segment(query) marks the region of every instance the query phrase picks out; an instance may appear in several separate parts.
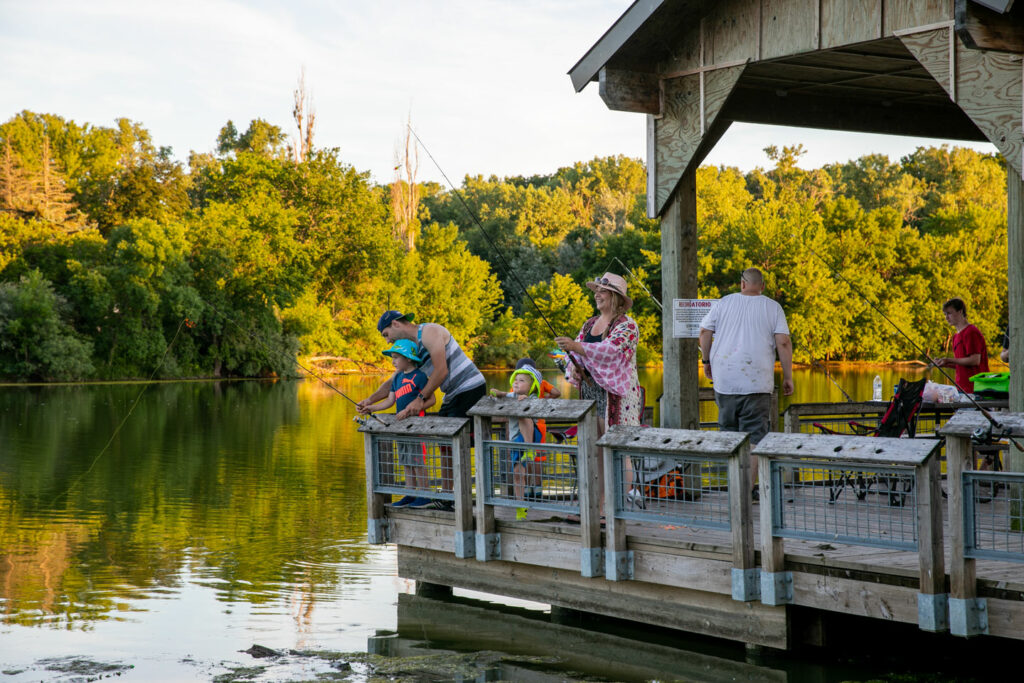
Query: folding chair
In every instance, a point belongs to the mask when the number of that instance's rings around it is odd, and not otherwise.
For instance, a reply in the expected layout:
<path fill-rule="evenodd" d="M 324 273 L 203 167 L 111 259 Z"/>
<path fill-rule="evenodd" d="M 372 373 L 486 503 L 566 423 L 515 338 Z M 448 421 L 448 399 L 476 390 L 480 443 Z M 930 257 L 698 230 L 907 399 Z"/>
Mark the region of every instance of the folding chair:
<path fill-rule="evenodd" d="M 889 404 L 886 411 L 876 427 L 852 420 L 848 422 L 855 435 L 897 438 L 906 434 L 912 439 L 916 434 L 916 420 L 923 401 L 922 397 L 927 378 L 912 382 L 901 379 Z M 875 477 L 865 477 L 859 472 L 841 472 L 838 479 L 831 484 L 829 502 L 834 503 L 847 485 L 854 489 L 857 500 L 864 500 L 871 487 L 875 482 Z M 903 506 L 906 494 L 912 489 L 912 481 L 905 481 L 903 493 L 895 490 L 895 481 L 892 477 L 880 476 L 878 482 L 885 481 L 887 486 L 890 506 Z M 812 424 L 824 433 L 833 434 L 839 433 L 819 423 Z"/>

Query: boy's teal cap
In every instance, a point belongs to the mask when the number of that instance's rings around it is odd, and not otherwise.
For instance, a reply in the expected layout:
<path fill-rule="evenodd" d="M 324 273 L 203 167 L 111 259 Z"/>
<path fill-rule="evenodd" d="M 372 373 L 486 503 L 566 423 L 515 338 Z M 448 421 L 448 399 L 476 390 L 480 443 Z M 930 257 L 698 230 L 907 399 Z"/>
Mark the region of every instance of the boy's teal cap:
<path fill-rule="evenodd" d="M 398 354 L 416 363 L 420 363 L 421 359 L 416 354 L 416 345 L 410 340 L 404 339 L 396 340 L 390 348 L 383 351 L 382 353 L 390 357 L 394 354 Z"/>

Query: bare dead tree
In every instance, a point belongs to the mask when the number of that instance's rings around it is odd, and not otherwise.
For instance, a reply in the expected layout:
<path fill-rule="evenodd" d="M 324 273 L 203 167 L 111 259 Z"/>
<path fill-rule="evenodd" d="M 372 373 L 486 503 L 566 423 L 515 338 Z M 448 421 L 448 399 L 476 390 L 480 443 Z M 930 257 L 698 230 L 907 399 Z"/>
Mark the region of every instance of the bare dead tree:
<path fill-rule="evenodd" d="M 293 115 L 298 131 L 294 144 L 290 146 L 295 164 L 298 164 L 305 160 L 311 152 L 313 147 L 315 120 L 315 110 L 312 103 L 312 96 L 307 90 L 305 80 L 305 69 L 303 68 L 300 73 L 298 85 L 293 94 L 294 98 Z"/>
<path fill-rule="evenodd" d="M 418 146 L 412 139 L 410 114 L 405 128 L 403 144 L 395 148 L 395 178 L 391 186 L 391 196 L 394 219 L 394 234 L 402 242 L 408 251 L 413 251 L 419 231 L 419 222 L 417 217 L 420 189 L 417 183 L 418 165 Z"/>
<path fill-rule="evenodd" d="M 69 222 L 76 206 L 61 174 L 57 161 L 53 159 L 48 136 L 44 135 L 42 145 L 42 160 L 40 182 L 40 190 L 36 198 L 36 211 L 43 219 L 56 223 L 65 224 Z"/>

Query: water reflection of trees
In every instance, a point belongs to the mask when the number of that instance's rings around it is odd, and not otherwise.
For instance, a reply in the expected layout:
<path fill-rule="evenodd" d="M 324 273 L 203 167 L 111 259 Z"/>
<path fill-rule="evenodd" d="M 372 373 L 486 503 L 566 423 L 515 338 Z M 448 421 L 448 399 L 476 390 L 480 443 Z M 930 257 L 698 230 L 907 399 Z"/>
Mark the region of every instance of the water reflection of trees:
<path fill-rule="evenodd" d="M 344 573 L 340 564 L 364 561 L 365 510 L 361 439 L 352 426 L 350 408 L 336 395 L 313 390 L 307 382 L 163 383 L 148 388 L 107 450 L 103 448 L 127 413 L 143 385 L 109 385 L 0 388 L 0 592 L 7 622 L 87 627 L 88 621 L 111 617 L 137 598 L 179 586 L 184 575 L 215 588 L 219 599 L 266 603 L 284 598 L 301 603 L 307 619 L 320 594 L 344 582 L 364 580 Z"/>

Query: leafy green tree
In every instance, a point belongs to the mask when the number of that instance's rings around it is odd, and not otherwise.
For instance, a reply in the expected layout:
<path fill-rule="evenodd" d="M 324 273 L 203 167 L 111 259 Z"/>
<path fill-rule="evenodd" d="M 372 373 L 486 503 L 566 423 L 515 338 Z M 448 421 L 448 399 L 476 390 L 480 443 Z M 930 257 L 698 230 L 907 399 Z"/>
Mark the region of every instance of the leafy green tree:
<path fill-rule="evenodd" d="M 33 270 L 16 283 L 8 282 L 0 283 L 0 375 L 12 379 L 67 380 L 79 379 L 89 376 L 93 370 L 91 362 L 91 344 L 74 330 L 67 320 L 67 305 L 65 300 L 54 292 L 53 287 L 38 270 Z"/>

